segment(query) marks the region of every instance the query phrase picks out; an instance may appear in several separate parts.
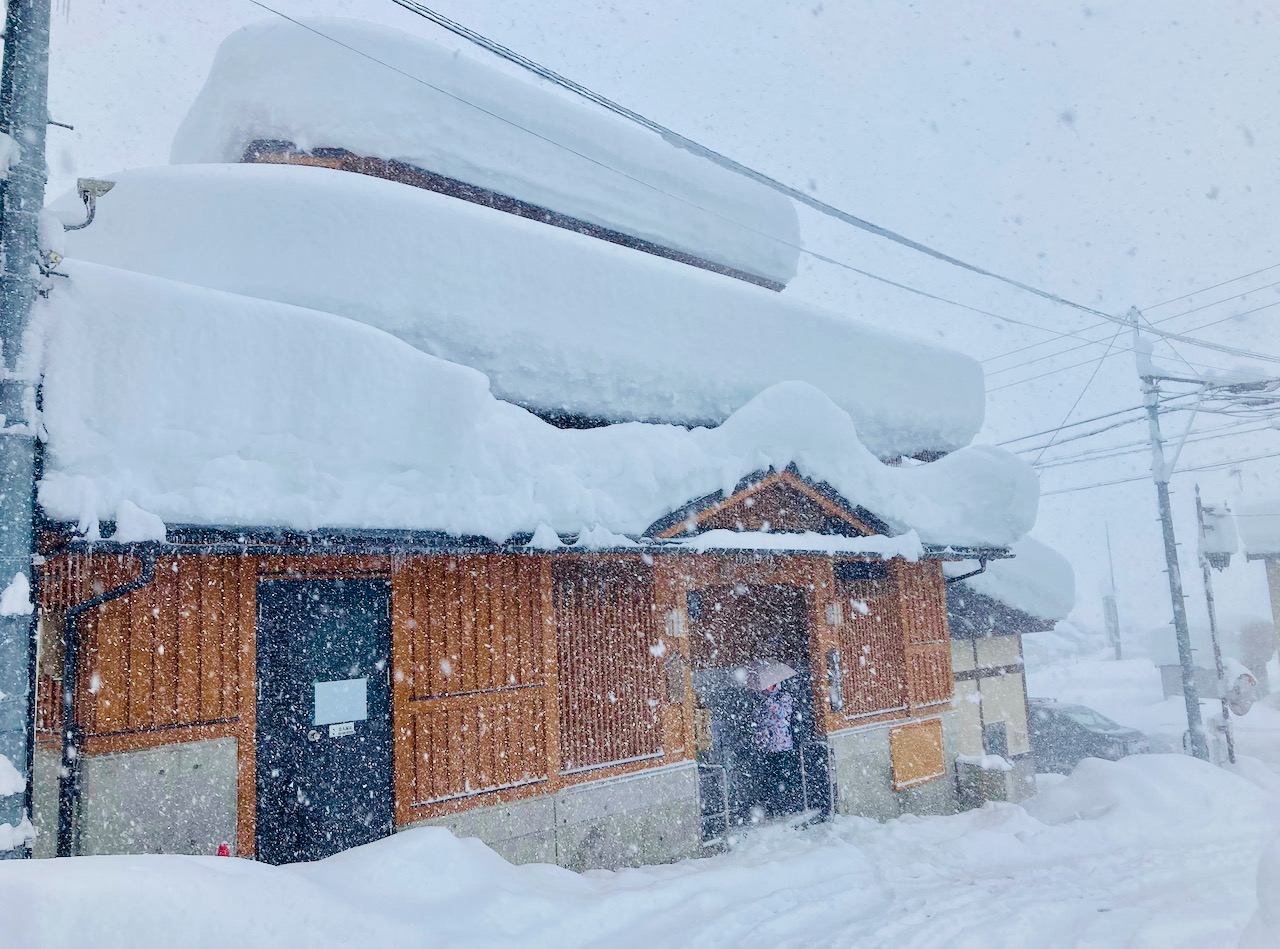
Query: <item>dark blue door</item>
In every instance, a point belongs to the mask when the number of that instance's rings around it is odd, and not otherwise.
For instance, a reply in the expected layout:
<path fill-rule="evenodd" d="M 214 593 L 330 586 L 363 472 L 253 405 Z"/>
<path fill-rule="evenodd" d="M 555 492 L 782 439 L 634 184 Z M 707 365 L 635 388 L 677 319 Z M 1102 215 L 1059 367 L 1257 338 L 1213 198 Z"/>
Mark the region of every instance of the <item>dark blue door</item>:
<path fill-rule="evenodd" d="M 318 859 L 390 834 L 393 825 L 390 691 L 389 687 L 390 589 L 387 581 L 360 579 L 304 580 L 265 580 L 258 584 L 257 703 L 257 856 L 269 864 Z"/>

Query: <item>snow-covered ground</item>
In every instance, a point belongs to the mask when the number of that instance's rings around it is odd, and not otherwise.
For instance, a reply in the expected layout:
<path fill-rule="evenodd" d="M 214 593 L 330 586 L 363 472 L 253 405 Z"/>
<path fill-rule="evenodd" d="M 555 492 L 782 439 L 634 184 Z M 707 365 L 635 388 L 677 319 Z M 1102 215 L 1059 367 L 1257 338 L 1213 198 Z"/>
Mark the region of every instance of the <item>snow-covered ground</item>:
<path fill-rule="evenodd" d="M 1088 760 L 1070 778 L 1042 777 L 1040 794 L 1023 806 L 998 804 L 950 817 L 875 822 L 847 817 L 806 829 L 770 828 L 747 835 L 728 854 L 666 866 L 579 875 L 550 865 L 511 866 L 475 840 L 459 840 L 443 829 L 419 829 L 317 863 L 280 868 L 215 857 L 99 857 L 0 865 L 0 913 L 21 946 L 37 949 L 92 943 L 97 947 L 222 946 L 566 946 L 1153 947 L 1235 947 L 1258 904 L 1255 882 L 1263 849 L 1280 828 L 1280 703 L 1272 697 L 1237 722 L 1243 761 L 1234 773 L 1178 754 L 1155 754 L 1111 762 Z M 1166 740 L 1180 731 L 1176 703 L 1161 701 L 1158 674 L 1146 658 L 1115 662 L 1099 656 L 1056 661 L 1032 672 L 1033 691 L 1084 702 Z M 1258 947 L 1279 934 L 1261 931 Z"/>

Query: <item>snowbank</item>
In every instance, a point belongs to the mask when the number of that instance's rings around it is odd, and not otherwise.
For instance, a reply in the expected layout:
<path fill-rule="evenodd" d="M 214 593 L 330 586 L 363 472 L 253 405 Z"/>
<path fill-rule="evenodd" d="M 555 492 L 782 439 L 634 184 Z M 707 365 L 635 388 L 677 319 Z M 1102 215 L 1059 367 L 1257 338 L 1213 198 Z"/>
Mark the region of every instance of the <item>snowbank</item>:
<path fill-rule="evenodd" d="M 1239 949 L 1271 949 L 1280 944 L 1280 835 L 1272 840 L 1259 863 L 1257 875 L 1257 909 L 1246 928 L 1239 944 Z"/>
<path fill-rule="evenodd" d="M 11 944 L 36 949 L 83 945 L 88 932 L 96 949 L 315 947 L 389 946 L 542 947 L 758 947 L 840 945 L 966 949 L 1097 946 L 1231 946 L 1254 907 L 1254 866 L 1275 821 L 1264 811 L 1262 795 L 1243 780 L 1193 760 L 1143 756 L 1090 769 L 1086 780 L 1063 781 L 1092 816 L 1047 825 L 1016 805 L 995 804 L 957 815 L 876 822 L 844 817 L 801 831 L 772 827 L 746 836 L 726 855 L 667 866 L 581 874 L 546 865 L 511 866 L 475 840 L 459 840 L 442 828 L 418 828 L 316 863 L 280 867 L 217 857 L 143 856 L 0 862 L 0 912 Z M 1151 802 L 1145 816 L 1137 805 L 1144 796 Z"/>
<path fill-rule="evenodd" d="M 1098 822 L 1132 833 L 1227 814 L 1258 827 L 1267 826 L 1269 800 L 1255 785 L 1195 758 L 1180 754 L 1154 754 L 1124 758 L 1114 762 L 1093 758 L 1084 759 L 1070 776 L 1038 794 L 1023 805 L 1027 812 L 1047 825 Z"/>
<path fill-rule="evenodd" d="M 429 529 L 501 539 L 545 525 L 565 535 L 593 526 L 633 535 L 693 498 L 732 488 L 746 474 L 790 463 L 926 543 L 1006 545 L 1019 538 L 1035 520 L 1037 479 L 1027 466 L 1001 450 L 974 446 L 927 465 L 887 467 L 862 446 L 850 416 L 815 388 L 800 382 L 781 383 L 763 392 L 713 430 L 630 423 L 589 430 L 560 430 L 491 395 L 483 374 L 427 355 L 372 327 L 340 317 L 69 260 L 66 272 L 39 313 L 47 337 L 43 418 L 49 434 L 40 502 L 53 518 L 78 521 L 86 528 L 121 511 L 137 523 L 135 506 L 167 523 L 259 526 Z"/>
<path fill-rule="evenodd" d="M 68 234 L 68 256 L 203 286 L 334 313 L 378 327 L 433 355 L 483 371 L 500 398 L 546 412 L 579 414 L 609 419 L 716 424 L 770 385 L 795 379 L 815 385 L 853 417 L 864 444 L 881 457 L 961 447 L 971 441 L 984 417 L 982 369 L 968 357 L 904 335 L 879 330 L 747 284 L 448 197 L 364 176 L 322 169 L 260 165 L 164 167 L 119 174 L 116 187 L 100 200 L 94 226 Z M 57 205 L 71 219 L 84 217 L 78 198 L 68 194 Z"/>
<path fill-rule="evenodd" d="M 961 582 L 977 592 L 1023 612 L 1047 621 L 1063 620 L 1071 611 L 1075 601 L 1074 572 L 1069 561 L 1050 547 L 1030 537 L 1025 537 L 1011 547 L 1014 557 L 989 563 L 985 572 Z M 944 565 L 944 572 L 953 576 L 965 573 L 972 569 L 971 561 Z"/>
<path fill-rule="evenodd" d="M 342 147 L 362 156 L 396 160 L 783 283 L 795 275 L 800 243 L 798 219 L 790 200 L 572 96 L 506 73 L 424 39 L 351 19 L 309 19 L 300 24 L 276 20 L 243 28 L 223 41 L 204 87 L 176 135 L 170 159 L 175 163 L 238 162 L 253 140 L 287 140 L 302 148 Z"/>

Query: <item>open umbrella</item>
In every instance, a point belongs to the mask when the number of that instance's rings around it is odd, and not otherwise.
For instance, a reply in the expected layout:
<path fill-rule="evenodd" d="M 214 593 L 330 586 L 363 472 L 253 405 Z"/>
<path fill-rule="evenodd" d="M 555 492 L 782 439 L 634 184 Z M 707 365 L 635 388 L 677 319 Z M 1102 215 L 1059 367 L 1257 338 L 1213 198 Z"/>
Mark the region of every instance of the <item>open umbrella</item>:
<path fill-rule="evenodd" d="M 779 661 L 771 659 L 762 659 L 754 662 L 748 667 L 747 682 L 748 688 L 757 691 L 763 691 L 796 675 L 796 671 L 787 665 Z"/>

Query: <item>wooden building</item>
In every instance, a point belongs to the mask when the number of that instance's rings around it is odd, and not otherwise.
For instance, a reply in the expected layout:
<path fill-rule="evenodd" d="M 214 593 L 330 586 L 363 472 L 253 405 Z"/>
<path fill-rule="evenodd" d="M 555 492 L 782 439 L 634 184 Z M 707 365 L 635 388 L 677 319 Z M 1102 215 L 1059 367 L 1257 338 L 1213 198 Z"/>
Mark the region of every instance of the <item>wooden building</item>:
<path fill-rule="evenodd" d="M 225 841 L 235 853 L 274 862 L 316 858 L 427 821 L 479 836 L 510 858 L 585 867 L 661 861 L 695 853 L 751 814 L 734 806 L 735 767 L 716 751 L 713 734 L 730 711 L 696 681 L 765 657 L 790 663 L 807 718 L 796 728 L 803 795 L 795 810 L 887 816 L 952 808 L 956 712 L 941 560 L 1002 555 L 1001 551 L 928 550 L 917 560 L 838 551 L 878 532 L 875 517 L 789 470 L 755 475 L 731 495 L 706 497 L 656 523 L 644 536 L 608 549 L 552 548 L 407 532 L 317 534 L 169 529 L 167 541 L 119 545 L 75 539 L 55 524 L 45 531 L 39 589 L 40 638 L 36 817 L 45 853 L 167 852 L 212 853 Z M 752 549 L 754 540 L 807 536 L 830 536 L 832 550 Z M 693 548 L 690 539 L 724 528 L 739 532 L 742 549 Z"/>
<path fill-rule="evenodd" d="M 772 295 L 796 272 L 799 221 L 791 201 L 685 152 L 461 62 L 449 51 L 357 23 L 332 28 L 491 97 L 491 111 L 341 52 L 287 29 L 251 27 L 226 41 L 263 67 L 249 82 L 223 53 L 173 146 L 177 167 L 123 174 L 92 228 L 76 231 L 48 306 L 42 406 L 46 443 L 41 542 L 35 820 L 43 853 L 232 852 L 274 863 L 322 856 L 427 822 L 479 837 L 511 859 L 585 867 L 657 862 L 697 853 L 763 817 L 943 812 L 955 806 L 956 720 L 943 561 L 1000 559 L 1034 521 L 1037 485 L 1031 469 L 999 450 L 966 447 L 982 425 L 982 369 L 966 356 Z M 755 748 L 765 702 L 750 677 L 766 665 L 787 667 L 776 699 L 787 748 Z M 323 88 L 364 91 L 358 115 L 342 115 Z M 134 517 L 148 524 L 96 541 L 98 523 Z M 585 152 L 556 146 L 567 129 Z"/>

